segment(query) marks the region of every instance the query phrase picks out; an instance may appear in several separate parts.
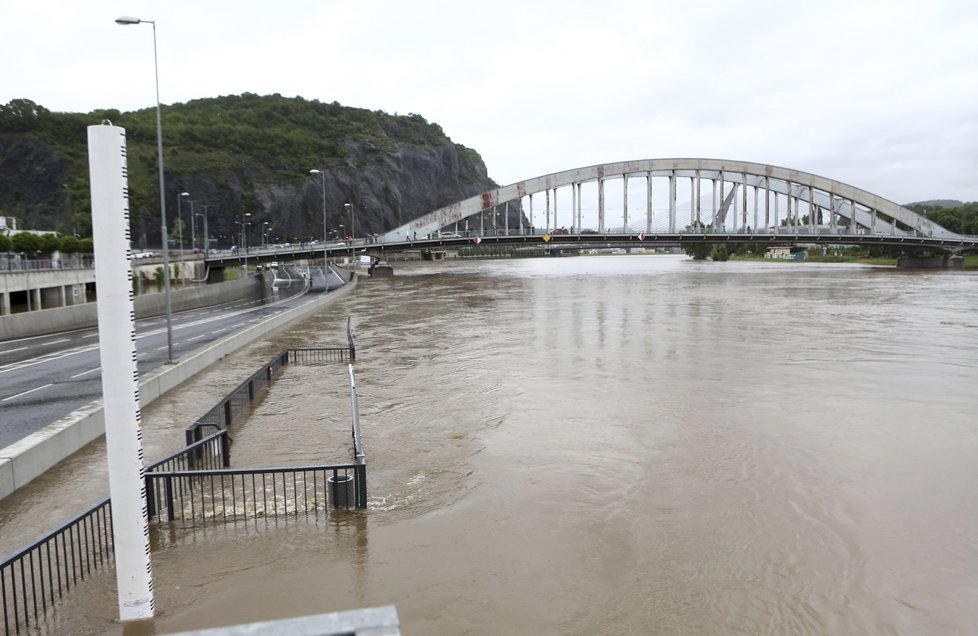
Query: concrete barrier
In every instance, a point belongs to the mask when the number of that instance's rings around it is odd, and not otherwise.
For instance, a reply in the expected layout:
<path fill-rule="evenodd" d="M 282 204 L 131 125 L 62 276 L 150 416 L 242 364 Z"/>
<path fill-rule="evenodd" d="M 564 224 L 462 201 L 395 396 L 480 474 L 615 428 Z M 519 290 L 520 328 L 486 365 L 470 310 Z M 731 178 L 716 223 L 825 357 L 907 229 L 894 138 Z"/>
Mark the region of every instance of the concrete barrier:
<path fill-rule="evenodd" d="M 95 401 L 0 451 L 0 500 L 42 474 L 50 468 L 104 434 L 104 414 L 101 400 Z M 314 312 L 351 291 L 356 285 L 355 281 L 324 295 L 320 299 L 281 313 L 239 332 L 232 334 L 181 359 L 171 365 L 164 365 L 140 378 L 139 387 L 141 409 L 170 390 L 237 350 L 289 324 Z"/>
<path fill-rule="evenodd" d="M 0 341 L 36 336 L 76 329 L 97 326 L 97 303 L 82 304 L 0 316 Z M 242 300 L 256 300 L 262 298 L 264 288 L 260 277 L 252 276 L 238 280 L 171 291 L 171 311 L 178 311 Z M 165 295 L 161 293 L 139 295 L 134 298 L 134 307 L 137 319 L 165 314 Z"/>

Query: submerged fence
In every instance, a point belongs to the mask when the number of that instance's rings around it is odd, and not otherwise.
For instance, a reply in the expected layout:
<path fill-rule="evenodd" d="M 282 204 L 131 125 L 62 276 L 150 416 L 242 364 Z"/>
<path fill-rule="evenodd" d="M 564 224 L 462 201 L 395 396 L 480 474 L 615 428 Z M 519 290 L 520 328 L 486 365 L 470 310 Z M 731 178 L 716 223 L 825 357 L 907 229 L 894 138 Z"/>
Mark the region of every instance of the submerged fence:
<path fill-rule="evenodd" d="M 94 574 L 98 569 L 114 560 L 114 549 L 110 500 L 105 498 L 94 506 L 6 559 L 0 565 L 0 595 L 3 601 L 3 620 L 4 634 L 9 635 L 39 624 L 49 607 L 54 607 L 64 594 Z"/>
<path fill-rule="evenodd" d="M 223 522 L 276 516 L 326 514 L 327 509 L 367 509 L 366 472 L 352 364 L 349 368 L 353 417 L 354 464 L 278 468 L 230 469 L 230 427 L 234 421 L 248 414 L 254 400 L 288 363 L 305 364 L 355 360 L 354 336 L 348 322 L 349 348 L 291 349 L 277 355 L 186 430 L 186 447 L 144 468 L 148 514 L 150 521 Z M 46 614 L 64 594 L 103 567 L 115 561 L 110 498 L 105 498 L 69 521 L 0 562 L 0 595 L 4 636 L 40 627 Z"/>
<path fill-rule="evenodd" d="M 158 472 L 147 475 L 147 483 L 152 484 L 147 495 L 150 500 L 151 520 L 198 523 L 239 521 L 269 517 L 327 514 L 327 510 L 366 508 L 365 465 L 350 464 L 256 469 Z"/>

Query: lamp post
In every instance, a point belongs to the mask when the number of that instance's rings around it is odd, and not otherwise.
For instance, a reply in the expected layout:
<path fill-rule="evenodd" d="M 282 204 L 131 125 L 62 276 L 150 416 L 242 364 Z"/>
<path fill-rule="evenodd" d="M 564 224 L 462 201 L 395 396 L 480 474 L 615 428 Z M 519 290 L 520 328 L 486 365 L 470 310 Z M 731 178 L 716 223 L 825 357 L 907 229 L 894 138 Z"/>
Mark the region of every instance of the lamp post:
<path fill-rule="evenodd" d="M 204 214 L 196 213 L 197 217 L 203 217 L 203 252 L 206 256 L 209 247 L 208 232 L 208 223 L 206 211 L 208 205 L 201 205 L 204 209 Z"/>
<path fill-rule="evenodd" d="M 241 235 L 242 240 L 241 241 L 242 249 L 244 253 L 244 266 L 247 271 L 247 255 L 248 253 L 246 241 L 247 240 L 246 229 L 246 218 L 251 216 L 251 213 L 243 213 L 241 223 L 242 228 Z"/>
<path fill-rule="evenodd" d="M 311 174 L 319 174 L 322 180 L 321 187 L 323 220 L 324 268 L 326 267 L 327 254 L 327 250 L 326 246 L 327 240 L 326 201 L 326 177 L 325 172 L 317 169 L 312 169 L 308 172 Z"/>
<path fill-rule="evenodd" d="M 265 237 L 266 237 L 266 233 L 270 224 L 268 221 L 262 222 L 262 244 L 261 246 L 263 250 L 266 246 L 266 242 Z"/>
<path fill-rule="evenodd" d="M 354 248 L 355 232 L 355 221 L 354 210 L 353 206 L 349 203 L 345 203 L 344 208 L 349 212 L 350 216 L 350 237 L 351 257 L 351 261 L 353 261 L 355 256 Z"/>
<path fill-rule="evenodd" d="M 210 241 L 208 229 L 208 221 L 207 210 L 210 205 L 208 204 L 202 204 L 203 211 L 204 225 L 204 249 L 205 253 L 210 249 L 209 244 Z"/>
<path fill-rule="evenodd" d="M 182 210 L 181 203 L 183 198 L 190 196 L 189 192 L 181 192 L 178 197 L 178 223 L 179 245 L 180 252 L 179 255 L 180 269 L 181 279 L 184 275 L 184 247 L 182 239 L 182 230 L 183 226 L 182 217 Z"/>
<path fill-rule="evenodd" d="M 192 255 L 195 251 L 197 247 L 196 239 L 195 226 L 195 220 L 196 216 L 194 208 L 194 202 L 191 198 L 190 202 L 191 210 L 191 241 Z"/>
<path fill-rule="evenodd" d="M 168 250 L 168 238 L 166 218 L 164 171 L 161 118 L 161 111 L 159 95 L 158 65 L 155 20 L 144 20 L 127 16 L 121 16 L 114 21 L 120 25 L 137 25 L 141 23 L 147 23 L 152 24 L 154 53 L 154 68 L 156 92 L 156 119 L 159 183 L 161 215 L 161 233 L 164 279 L 164 287 L 167 341 L 167 362 L 172 363 L 173 357 L 172 317 L 170 277 Z"/>

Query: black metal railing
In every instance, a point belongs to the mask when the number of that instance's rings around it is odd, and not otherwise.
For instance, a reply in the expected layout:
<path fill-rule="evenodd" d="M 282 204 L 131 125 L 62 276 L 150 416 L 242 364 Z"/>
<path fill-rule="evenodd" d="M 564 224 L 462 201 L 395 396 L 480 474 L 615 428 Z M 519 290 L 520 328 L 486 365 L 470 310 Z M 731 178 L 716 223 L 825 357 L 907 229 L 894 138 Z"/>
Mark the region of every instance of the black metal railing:
<path fill-rule="evenodd" d="M 2 620 L 5 635 L 14 634 L 37 625 L 44 617 L 49 607 L 53 607 L 65 593 L 87 578 L 91 578 L 94 572 L 114 559 L 110 500 L 105 498 L 58 528 L 4 560 L 0 566 L 0 595 L 3 599 Z"/>
<path fill-rule="evenodd" d="M 340 362 L 352 360 L 352 354 L 350 348 L 346 347 L 340 347 L 336 348 L 310 348 L 290 349 L 287 351 L 289 364 L 313 364 L 336 361 Z"/>
<path fill-rule="evenodd" d="M 318 513 L 327 509 L 367 508 L 366 467 L 359 429 L 358 408 L 351 364 L 349 369 L 354 413 L 353 433 L 356 464 L 230 470 L 230 425 L 249 413 L 253 402 L 288 363 L 312 363 L 353 360 L 355 355 L 348 326 L 349 348 L 306 349 L 285 350 L 268 362 L 186 430 L 186 447 L 146 467 L 144 472 L 149 520 L 209 521 Z M 0 595 L 5 636 L 22 632 L 41 621 L 47 611 L 64 593 L 114 559 L 110 501 L 107 497 L 30 545 L 0 561 Z"/>
<path fill-rule="evenodd" d="M 304 514 L 325 514 L 328 508 L 341 509 L 366 508 L 365 466 L 353 464 L 283 468 L 158 472 L 147 475 L 147 480 L 152 483 L 151 520 L 202 523 L 217 521 L 224 522 Z"/>
<path fill-rule="evenodd" d="M 259 392 L 271 383 L 274 378 L 289 361 L 289 351 L 283 351 L 272 359 L 233 390 L 221 401 L 186 429 L 186 442 L 188 446 L 202 440 L 204 436 L 217 430 L 228 430 L 235 420 L 246 415 Z"/>

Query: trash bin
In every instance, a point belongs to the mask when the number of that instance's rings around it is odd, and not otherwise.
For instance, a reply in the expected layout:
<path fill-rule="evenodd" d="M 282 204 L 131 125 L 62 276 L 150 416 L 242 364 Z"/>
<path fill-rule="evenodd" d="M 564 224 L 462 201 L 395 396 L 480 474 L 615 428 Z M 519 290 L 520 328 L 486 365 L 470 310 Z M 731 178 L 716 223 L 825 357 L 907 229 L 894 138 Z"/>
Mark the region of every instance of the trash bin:
<path fill-rule="evenodd" d="M 329 488 L 329 497 L 331 507 L 335 509 L 346 509 L 355 507 L 356 502 L 355 485 L 353 475 L 345 474 L 337 474 L 328 478 Z"/>

